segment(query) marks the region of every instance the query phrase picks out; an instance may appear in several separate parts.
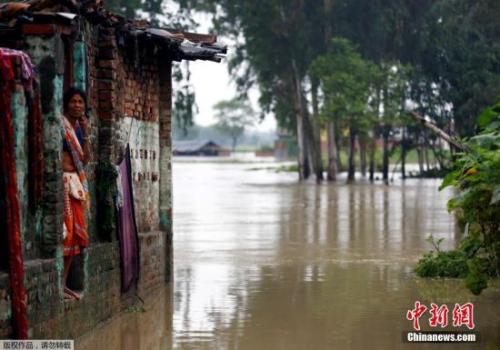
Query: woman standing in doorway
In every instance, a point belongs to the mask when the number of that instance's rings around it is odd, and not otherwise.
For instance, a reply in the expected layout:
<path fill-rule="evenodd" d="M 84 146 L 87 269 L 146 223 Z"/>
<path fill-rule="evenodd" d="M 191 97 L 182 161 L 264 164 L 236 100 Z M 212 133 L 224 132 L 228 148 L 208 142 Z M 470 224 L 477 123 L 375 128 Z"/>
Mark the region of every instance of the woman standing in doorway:
<path fill-rule="evenodd" d="M 88 246 L 89 240 L 85 216 L 85 211 L 88 207 L 89 201 L 88 185 L 84 169 L 84 165 L 88 163 L 90 156 L 89 139 L 89 127 L 86 115 L 87 102 L 85 93 L 77 88 L 70 88 L 65 93 L 63 99 L 64 114 L 63 119 L 65 135 L 63 143 L 63 156 L 62 160 L 64 189 L 64 293 L 65 299 L 73 299 L 80 300 L 82 295 L 72 290 L 67 287 L 67 280 L 73 258 L 81 253 L 81 249 Z"/>

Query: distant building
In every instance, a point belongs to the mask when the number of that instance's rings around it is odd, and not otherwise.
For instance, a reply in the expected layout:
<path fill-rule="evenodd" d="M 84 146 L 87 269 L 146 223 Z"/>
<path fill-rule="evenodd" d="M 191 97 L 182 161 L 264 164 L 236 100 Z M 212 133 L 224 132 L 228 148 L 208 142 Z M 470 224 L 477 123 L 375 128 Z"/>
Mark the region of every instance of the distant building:
<path fill-rule="evenodd" d="M 181 141 L 173 141 L 173 155 L 176 156 L 230 156 L 230 151 L 221 147 L 221 146 L 212 141 L 203 141 L 183 140 Z"/>

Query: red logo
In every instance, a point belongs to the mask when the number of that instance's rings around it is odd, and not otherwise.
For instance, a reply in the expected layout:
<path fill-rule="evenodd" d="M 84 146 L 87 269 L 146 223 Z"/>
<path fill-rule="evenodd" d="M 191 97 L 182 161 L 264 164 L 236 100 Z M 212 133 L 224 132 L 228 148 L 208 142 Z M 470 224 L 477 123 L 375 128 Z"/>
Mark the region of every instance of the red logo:
<path fill-rule="evenodd" d="M 470 330 L 475 328 L 473 317 L 473 304 L 469 302 L 462 305 L 456 303 L 453 312 L 453 326 L 458 327 L 463 325 L 467 326 Z"/>
<path fill-rule="evenodd" d="M 420 325 L 419 320 L 429 309 L 430 317 L 428 320 L 430 327 L 434 328 L 439 326 L 444 329 L 448 324 L 449 307 L 445 304 L 439 306 L 434 303 L 430 303 L 430 309 L 426 306 L 420 303 L 420 301 L 416 301 L 413 309 L 407 311 L 406 315 L 406 319 L 412 321 L 414 330 L 420 330 Z M 453 322 L 452 323 L 453 327 L 460 327 L 464 325 L 471 330 L 475 328 L 473 310 L 473 304 L 469 302 L 462 305 L 456 303 L 452 311 Z"/>
<path fill-rule="evenodd" d="M 446 304 L 444 304 L 439 307 L 434 303 L 431 303 L 431 307 L 430 311 L 431 315 L 429 322 L 430 327 L 437 327 L 438 324 L 442 327 L 440 328 L 445 328 L 448 324 L 448 312 L 449 312 L 448 308 Z"/>
<path fill-rule="evenodd" d="M 422 305 L 419 301 L 415 301 L 415 308 L 412 310 L 408 310 L 407 313 L 406 318 L 409 320 L 413 320 L 413 326 L 415 330 L 420 330 L 420 326 L 419 321 L 420 317 L 424 314 L 427 309 L 426 305 Z"/>

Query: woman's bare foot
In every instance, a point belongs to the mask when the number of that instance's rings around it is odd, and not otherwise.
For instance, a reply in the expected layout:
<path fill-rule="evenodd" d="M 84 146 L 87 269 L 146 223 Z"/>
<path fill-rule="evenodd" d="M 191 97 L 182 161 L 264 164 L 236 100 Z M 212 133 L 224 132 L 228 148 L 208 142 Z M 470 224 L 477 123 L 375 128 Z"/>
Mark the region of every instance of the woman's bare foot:
<path fill-rule="evenodd" d="M 73 300 L 75 300 L 75 297 L 74 296 L 70 294 L 65 291 L 64 294 L 64 300 L 68 301 Z"/>
<path fill-rule="evenodd" d="M 78 301 L 82 299 L 83 295 L 80 293 L 76 292 L 72 290 L 67 287 L 64 288 L 65 299 L 67 294 L 70 297 L 68 298 L 72 298 Z"/>

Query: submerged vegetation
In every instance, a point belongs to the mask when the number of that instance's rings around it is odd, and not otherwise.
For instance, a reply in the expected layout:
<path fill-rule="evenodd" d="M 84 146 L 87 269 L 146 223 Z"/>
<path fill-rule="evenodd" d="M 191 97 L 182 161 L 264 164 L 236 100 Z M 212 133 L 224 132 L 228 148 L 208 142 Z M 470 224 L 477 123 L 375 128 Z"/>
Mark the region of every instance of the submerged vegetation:
<path fill-rule="evenodd" d="M 483 112 L 478 119 L 479 133 L 464 142 L 464 152 L 460 154 L 454 163 L 454 169 L 444 178 L 441 188 L 451 186 L 457 190 L 456 195 L 448 201 L 448 209 L 456 214 L 465 231 L 465 237 L 456 250 L 444 252 L 439 249 L 440 240 L 429 239 L 434 246 L 435 250 L 424 255 L 418 264 L 415 270 L 420 277 L 445 277 L 464 278 L 468 289 L 476 295 L 487 287 L 489 278 L 500 276 L 500 126 L 500 102 Z"/>

